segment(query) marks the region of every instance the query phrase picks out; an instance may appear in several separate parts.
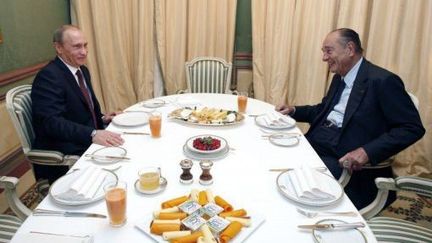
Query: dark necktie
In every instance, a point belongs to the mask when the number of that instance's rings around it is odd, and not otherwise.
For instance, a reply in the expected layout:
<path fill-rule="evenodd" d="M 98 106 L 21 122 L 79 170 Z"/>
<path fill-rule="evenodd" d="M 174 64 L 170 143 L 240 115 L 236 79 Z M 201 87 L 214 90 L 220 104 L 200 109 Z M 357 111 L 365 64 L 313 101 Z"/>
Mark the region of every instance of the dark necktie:
<path fill-rule="evenodd" d="M 342 93 L 345 88 L 345 83 L 343 79 L 341 79 L 336 92 L 334 96 L 330 105 L 330 111 L 332 111 L 335 105 L 337 105 L 341 97 Z"/>
<path fill-rule="evenodd" d="M 90 95 L 84 83 L 84 80 L 82 74 L 80 70 L 77 70 L 76 75 L 77 75 L 80 89 L 85 99 L 89 109 L 92 115 L 93 121 L 94 124 L 96 129 L 98 128 L 97 124 L 96 117 Z"/>

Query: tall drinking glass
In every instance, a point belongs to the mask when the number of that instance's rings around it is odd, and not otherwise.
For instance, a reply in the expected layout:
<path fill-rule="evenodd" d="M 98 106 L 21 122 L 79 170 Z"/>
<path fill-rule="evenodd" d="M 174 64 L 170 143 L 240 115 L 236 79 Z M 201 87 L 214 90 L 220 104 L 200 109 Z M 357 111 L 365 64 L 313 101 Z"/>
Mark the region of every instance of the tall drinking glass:
<path fill-rule="evenodd" d="M 245 113 L 246 111 L 248 97 L 248 93 L 246 92 L 238 92 L 237 100 L 238 102 L 238 112 L 241 113 Z"/>
<path fill-rule="evenodd" d="M 149 123 L 150 127 L 151 135 L 153 138 L 159 138 L 161 135 L 161 129 L 162 117 L 160 112 L 152 112 L 149 118 Z"/>
<path fill-rule="evenodd" d="M 105 197 L 110 224 L 114 227 L 120 227 L 125 224 L 127 219 L 126 212 L 127 184 L 123 181 L 118 181 L 106 185 L 104 188 L 105 193 Z"/>

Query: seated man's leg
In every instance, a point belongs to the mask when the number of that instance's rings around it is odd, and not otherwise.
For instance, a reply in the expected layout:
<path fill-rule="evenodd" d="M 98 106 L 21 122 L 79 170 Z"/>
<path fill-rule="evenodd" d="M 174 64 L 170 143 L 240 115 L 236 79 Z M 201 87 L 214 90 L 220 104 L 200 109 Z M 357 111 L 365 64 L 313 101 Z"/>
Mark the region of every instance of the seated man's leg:
<path fill-rule="evenodd" d="M 351 178 L 349 182 L 345 188 L 346 193 L 357 209 L 361 209 L 365 207 L 371 203 L 376 197 L 378 189 L 375 184 L 375 178 L 379 177 L 383 177 L 392 178 L 393 176 L 392 172 L 391 167 L 386 168 L 376 169 L 366 169 L 358 171 L 354 171 Z M 387 205 L 395 200 L 395 193 L 391 192 L 387 201 Z"/>
<path fill-rule="evenodd" d="M 57 179 L 66 174 L 66 173 L 69 169 L 69 167 L 67 166 L 53 166 L 45 165 L 33 164 L 33 168 L 35 175 L 37 181 L 43 179 L 48 179 L 49 184 L 50 184 L 54 183 Z"/>

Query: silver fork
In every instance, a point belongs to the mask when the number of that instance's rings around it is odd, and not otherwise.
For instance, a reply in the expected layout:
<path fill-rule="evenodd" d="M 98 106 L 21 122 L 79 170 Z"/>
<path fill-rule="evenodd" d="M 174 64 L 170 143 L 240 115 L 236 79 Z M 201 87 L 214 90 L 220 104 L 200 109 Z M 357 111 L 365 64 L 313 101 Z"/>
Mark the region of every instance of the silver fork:
<path fill-rule="evenodd" d="M 309 218 L 313 218 L 319 215 L 330 215 L 345 216 L 349 216 L 354 217 L 358 215 L 357 212 L 352 211 L 338 212 L 321 212 L 309 211 L 298 208 L 297 207 L 297 212 Z"/>

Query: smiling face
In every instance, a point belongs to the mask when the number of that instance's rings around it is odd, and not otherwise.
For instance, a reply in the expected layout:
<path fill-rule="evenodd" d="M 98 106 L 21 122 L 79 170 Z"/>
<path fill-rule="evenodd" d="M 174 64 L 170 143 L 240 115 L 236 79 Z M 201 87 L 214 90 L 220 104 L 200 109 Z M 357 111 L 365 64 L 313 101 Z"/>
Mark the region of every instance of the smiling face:
<path fill-rule="evenodd" d="M 68 64 L 74 67 L 78 68 L 82 65 L 85 64 L 88 52 L 87 46 L 87 42 L 83 34 L 79 29 L 73 28 L 67 28 L 63 33 L 62 42 L 55 42 L 54 45 L 58 56 L 59 56 Z"/>
<path fill-rule="evenodd" d="M 323 43 L 322 49 L 323 55 L 322 60 L 328 63 L 329 70 L 334 73 L 345 76 L 348 72 L 355 64 L 359 59 L 359 54 L 355 53 L 354 44 L 350 42 L 345 43 L 341 37 L 338 32 L 331 32 L 326 38 Z"/>

